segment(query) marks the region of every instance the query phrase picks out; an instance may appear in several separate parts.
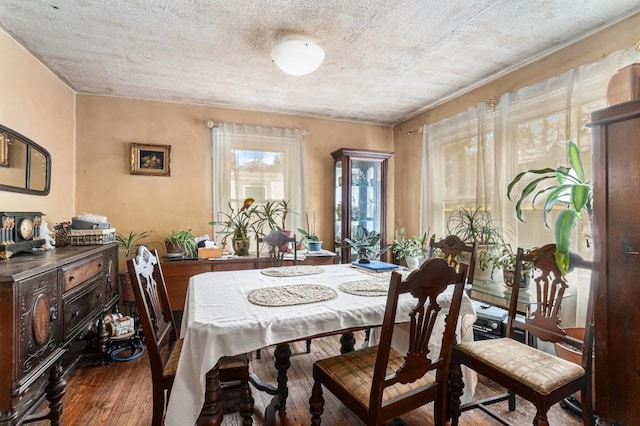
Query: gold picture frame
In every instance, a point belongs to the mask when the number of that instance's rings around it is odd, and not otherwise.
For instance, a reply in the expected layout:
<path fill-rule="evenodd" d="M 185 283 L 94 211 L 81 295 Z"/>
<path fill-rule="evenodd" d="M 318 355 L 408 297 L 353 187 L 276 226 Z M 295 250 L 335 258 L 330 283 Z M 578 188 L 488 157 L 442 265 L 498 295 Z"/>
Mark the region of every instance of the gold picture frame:
<path fill-rule="evenodd" d="M 7 134 L 0 132 L 0 167 L 10 167 L 9 160 L 9 137 Z"/>
<path fill-rule="evenodd" d="M 170 176 L 170 155 L 171 145 L 162 145 L 131 143 L 131 160 L 130 173 L 134 175 L 166 176 Z"/>

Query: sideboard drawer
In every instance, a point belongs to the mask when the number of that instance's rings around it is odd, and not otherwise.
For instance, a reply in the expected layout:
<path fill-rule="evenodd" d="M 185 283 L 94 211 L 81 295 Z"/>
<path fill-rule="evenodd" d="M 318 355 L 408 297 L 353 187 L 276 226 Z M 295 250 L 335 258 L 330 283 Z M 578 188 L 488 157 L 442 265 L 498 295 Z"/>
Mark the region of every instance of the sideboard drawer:
<path fill-rule="evenodd" d="M 103 254 L 98 254 L 82 260 L 82 262 L 67 266 L 63 268 L 63 292 L 66 292 L 83 283 L 89 279 L 99 274 L 103 273 L 104 263 L 105 262 Z"/>
<path fill-rule="evenodd" d="M 86 324 L 87 318 L 95 316 L 104 307 L 103 294 L 102 277 L 98 275 L 91 283 L 87 283 L 80 291 L 71 293 L 63 298 L 64 336 L 64 341 L 66 342 L 76 336 Z"/>

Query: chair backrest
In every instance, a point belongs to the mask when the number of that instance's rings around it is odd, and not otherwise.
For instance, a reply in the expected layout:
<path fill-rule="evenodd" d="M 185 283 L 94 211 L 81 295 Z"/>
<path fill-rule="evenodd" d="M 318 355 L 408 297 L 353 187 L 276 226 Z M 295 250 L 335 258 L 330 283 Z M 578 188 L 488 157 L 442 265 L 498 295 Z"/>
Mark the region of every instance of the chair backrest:
<path fill-rule="evenodd" d="M 555 259 L 556 244 L 549 244 L 529 250 L 517 249 L 514 277 L 514 283 L 511 289 L 511 294 L 507 327 L 507 337 L 513 337 L 516 329 L 526 330 L 530 335 L 544 341 L 555 343 L 565 343 L 591 355 L 592 341 L 592 334 L 589 329 L 592 322 L 592 302 L 591 291 L 588 299 L 585 336 L 584 340 L 577 339 L 568 335 L 561 326 L 560 311 L 563 298 L 568 287 L 566 279 L 560 272 Z M 528 291 L 531 295 L 535 292 L 536 301 L 535 310 L 523 321 L 517 317 L 518 300 L 521 289 L 519 283 L 525 279 L 523 274 L 531 270 L 531 287 Z M 590 358 L 585 356 L 583 360 Z"/>
<path fill-rule="evenodd" d="M 145 338 L 145 343 L 148 349 L 153 381 L 162 377 L 163 362 L 162 349 L 165 345 L 173 345 L 177 339 L 175 322 L 168 298 L 165 282 L 156 249 L 151 252 L 144 246 L 140 246 L 134 259 L 128 259 L 127 265 L 130 276 L 137 307 Z"/>
<path fill-rule="evenodd" d="M 263 250 L 267 250 L 270 266 L 282 266 L 285 255 L 286 254 L 292 251 L 293 255 L 293 264 L 297 266 L 297 246 L 296 235 L 288 236 L 283 232 L 278 230 L 273 230 L 268 234 L 261 238 L 257 238 L 257 257 L 256 261 L 258 269 L 260 266 L 260 255 Z"/>
<path fill-rule="evenodd" d="M 442 386 L 446 386 L 449 354 L 454 343 L 454 336 L 464 289 L 464 280 L 467 266 L 462 263 L 458 271 L 441 258 L 435 257 L 427 260 L 403 281 L 402 275 L 396 271 L 392 273 L 372 383 L 369 407 L 381 407 L 384 389 L 397 383 L 410 383 L 422 377 L 430 371 L 436 370 L 436 381 Z M 393 331 L 396 322 L 409 322 L 409 342 L 404 364 L 392 374 L 388 375 L 387 366 L 389 359 Z M 444 334 L 433 337 L 441 340 L 440 354 L 429 354 L 429 341 L 432 336 L 438 314 L 444 306 L 449 308 L 446 316 Z M 407 316 L 402 318 L 397 314 L 398 302 L 401 295 L 407 293 L 411 295 L 415 304 Z M 441 296 L 450 284 L 454 284 L 452 297 Z"/>
<path fill-rule="evenodd" d="M 449 264 L 457 269 L 459 264 L 464 263 L 468 265 L 465 283 L 469 284 L 473 284 L 477 248 L 475 242 L 469 245 L 464 242 L 456 235 L 450 235 L 438 241 L 435 241 L 435 236 L 432 236 L 429 243 L 428 258 L 432 257 L 437 250 L 439 251 L 438 255 L 444 258 Z"/>

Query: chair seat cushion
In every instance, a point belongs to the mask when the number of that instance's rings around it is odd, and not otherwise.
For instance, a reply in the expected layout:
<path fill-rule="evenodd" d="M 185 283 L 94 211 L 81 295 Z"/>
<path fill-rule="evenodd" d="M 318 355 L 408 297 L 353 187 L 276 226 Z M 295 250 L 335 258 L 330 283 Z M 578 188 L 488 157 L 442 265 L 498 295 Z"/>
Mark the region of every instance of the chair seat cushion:
<path fill-rule="evenodd" d="M 367 348 L 317 361 L 314 366 L 322 371 L 331 378 L 334 382 L 345 390 L 366 407 L 368 407 L 373 375 L 377 353 L 377 346 Z M 410 383 L 405 384 L 397 383 L 385 389 L 382 401 L 388 401 L 398 396 L 435 382 L 434 377 L 426 373 L 422 378 Z M 387 371 L 387 375 L 394 373 L 404 362 L 403 356 L 391 347 Z"/>
<path fill-rule="evenodd" d="M 585 371 L 581 366 L 532 347 L 510 338 L 500 338 L 502 339 L 485 340 L 460 343 L 454 347 L 454 351 L 459 351 L 473 358 L 491 366 L 505 375 L 524 384 L 535 391 L 543 395 L 547 395 L 556 389 L 584 375 Z"/>
<path fill-rule="evenodd" d="M 166 360 L 163 370 L 163 376 L 168 377 L 175 376 L 176 371 L 178 362 L 180 355 L 184 339 L 178 339 L 170 350 L 170 352 Z"/>

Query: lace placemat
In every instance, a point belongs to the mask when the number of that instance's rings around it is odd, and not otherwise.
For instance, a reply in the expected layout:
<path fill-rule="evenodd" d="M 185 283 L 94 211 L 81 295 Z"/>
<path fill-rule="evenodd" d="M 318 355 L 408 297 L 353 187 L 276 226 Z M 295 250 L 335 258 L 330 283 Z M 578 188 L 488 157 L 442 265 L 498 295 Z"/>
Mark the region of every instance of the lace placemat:
<path fill-rule="evenodd" d="M 268 276 L 279 277 L 288 277 L 310 275 L 319 274 L 325 271 L 323 268 L 317 266 L 303 265 L 296 265 L 292 266 L 274 267 L 267 268 L 260 270 L 261 273 Z"/>
<path fill-rule="evenodd" d="M 359 280 L 347 282 L 340 284 L 339 289 L 346 293 L 359 296 L 386 296 L 389 288 L 389 280 L 379 279 L 373 280 Z"/>
<path fill-rule="evenodd" d="M 251 291 L 247 296 L 248 301 L 254 304 L 264 306 L 285 306 L 305 304 L 329 300 L 337 297 L 337 292 L 331 288 L 322 285 L 314 284 L 297 284 L 283 286 L 263 288 Z"/>
<path fill-rule="evenodd" d="M 369 275 L 376 278 L 376 279 L 385 280 L 390 280 L 392 272 L 392 271 L 377 272 L 363 268 L 355 267 L 357 266 L 351 266 L 355 269 L 364 274 Z M 402 271 L 397 271 L 400 272 Z"/>

